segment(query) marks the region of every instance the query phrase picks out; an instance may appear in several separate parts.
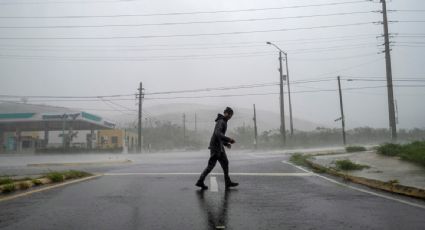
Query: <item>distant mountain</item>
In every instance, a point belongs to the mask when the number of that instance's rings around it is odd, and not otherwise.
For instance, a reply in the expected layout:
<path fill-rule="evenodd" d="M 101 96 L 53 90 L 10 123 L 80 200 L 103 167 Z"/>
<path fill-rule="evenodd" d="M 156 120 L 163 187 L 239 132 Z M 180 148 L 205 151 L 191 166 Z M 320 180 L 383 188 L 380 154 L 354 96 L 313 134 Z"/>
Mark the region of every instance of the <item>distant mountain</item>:
<path fill-rule="evenodd" d="M 195 130 L 195 115 L 196 113 L 197 129 L 211 129 L 214 124 L 214 121 L 218 113 L 222 113 L 224 108 L 216 106 L 211 106 L 199 104 L 167 104 L 165 105 L 158 105 L 145 108 L 143 118 L 144 126 L 153 125 L 157 121 L 169 121 L 175 124 L 182 125 L 183 121 L 183 114 L 186 114 L 186 129 Z M 273 129 L 278 129 L 280 125 L 280 116 L 278 113 L 262 110 L 257 110 L 257 125 L 260 132 Z M 252 109 L 234 107 L 235 114 L 232 119 L 229 128 L 231 129 L 235 127 L 246 125 L 247 126 L 253 126 L 253 113 Z M 294 118 L 294 129 L 306 131 L 312 130 L 319 126 L 323 127 L 323 125 L 300 119 Z M 129 118 L 128 116 L 119 115 L 110 118 L 122 124 L 135 122 L 134 117 Z M 286 117 L 286 127 L 289 131 L 289 117 Z"/>

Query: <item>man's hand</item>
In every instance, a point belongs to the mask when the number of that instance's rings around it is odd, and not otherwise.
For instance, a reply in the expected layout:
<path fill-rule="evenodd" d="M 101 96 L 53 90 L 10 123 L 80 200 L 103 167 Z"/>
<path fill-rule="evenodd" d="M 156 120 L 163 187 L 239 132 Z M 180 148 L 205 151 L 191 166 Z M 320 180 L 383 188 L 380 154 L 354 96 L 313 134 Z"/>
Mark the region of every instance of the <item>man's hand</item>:
<path fill-rule="evenodd" d="M 235 142 L 235 140 L 231 138 L 230 137 L 230 141 L 228 141 L 232 144 L 236 143 Z"/>
<path fill-rule="evenodd" d="M 223 145 L 225 146 L 229 149 L 231 149 L 231 144 L 230 143 L 227 143 Z"/>

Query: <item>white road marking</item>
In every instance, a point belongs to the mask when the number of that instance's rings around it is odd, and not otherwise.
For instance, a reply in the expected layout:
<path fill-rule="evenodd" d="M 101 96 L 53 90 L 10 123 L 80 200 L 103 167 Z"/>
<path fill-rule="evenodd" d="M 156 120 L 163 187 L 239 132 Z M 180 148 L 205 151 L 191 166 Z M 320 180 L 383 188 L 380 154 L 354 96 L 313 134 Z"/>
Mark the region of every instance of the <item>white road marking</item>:
<path fill-rule="evenodd" d="M 267 176 L 286 177 L 298 177 L 313 176 L 315 175 L 309 172 L 308 172 L 306 173 L 230 173 L 230 175 L 235 176 Z M 145 173 L 139 172 L 141 173 L 105 173 L 104 176 L 128 176 L 132 175 L 149 176 L 149 175 L 154 176 L 174 176 L 195 175 L 199 175 L 199 173 L 171 173 L 173 172 L 167 173 Z M 220 176 L 224 174 L 222 173 L 210 173 L 210 175 L 215 176 Z"/>
<path fill-rule="evenodd" d="M 210 178 L 210 191 L 213 192 L 218 192 L 218 187 L 217 178 L 213 176 L 211 177 Z"/>
<path fill-rule="evenodd" d="M 342 183 L 330 178 L 309 171 L 303 168 L 291 163 L 286 161 L 282 161 L 282 163 L 288 164 L 301 170 L 305 172 L 309 172 L 315 176 L 319 177 L 328 181 L 351 189 L 354 190 L 372 195 L 380 197 L 386 199 L 402 203 L 408 205 L 416 207 L 423 209 L 425 209 L 425 205 L 418 204 L 404 200 L 396 198 L 381 194 L 370 191 L 352 186 Z"/>
<path fill-rule="evenodd" d="M 27 164 L 28 167 L 42 167 L 61 166 L 76 166 L 95 165 L 106 165 L 121 164 L 125 164 L 132 163 L 132 161 L 130 160 L 121 160 L 119 161 L 107 161 L 89 162 L 79 162 L 61 163 L 41 163 L 31 164 Z"/>

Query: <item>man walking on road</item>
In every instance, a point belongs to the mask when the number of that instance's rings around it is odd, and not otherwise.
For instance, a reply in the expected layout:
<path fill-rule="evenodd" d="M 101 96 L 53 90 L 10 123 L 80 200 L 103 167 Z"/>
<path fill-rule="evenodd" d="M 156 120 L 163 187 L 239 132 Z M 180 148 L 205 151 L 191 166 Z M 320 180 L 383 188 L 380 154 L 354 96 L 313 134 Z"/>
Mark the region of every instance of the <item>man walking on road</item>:
<path fill-rule="evenodd" d="M 229 176 L 229 164 L 227 156 L 224 147 L 225 146 L 230 149 L 231 145 L 235 143 L 235 140 L 226 136 L 225 135 L 227 128 L 227 121 L 231 119 L 233 115 L 233 111 L 231 108 L 227 107 L 224 111 L 223 115 L 219 113 L 215 121 L 216 123 L 209 147 L 210 151 L 210 157 L 208 163 L 208 165 L 202 173 L 196 185 L 202 189 L 209 189 L 204 183 L 206 176 L 213 170 L 218 160 L 223 170 L 226 189 L 238 186 L 238 183 L 232 182 Z"/>

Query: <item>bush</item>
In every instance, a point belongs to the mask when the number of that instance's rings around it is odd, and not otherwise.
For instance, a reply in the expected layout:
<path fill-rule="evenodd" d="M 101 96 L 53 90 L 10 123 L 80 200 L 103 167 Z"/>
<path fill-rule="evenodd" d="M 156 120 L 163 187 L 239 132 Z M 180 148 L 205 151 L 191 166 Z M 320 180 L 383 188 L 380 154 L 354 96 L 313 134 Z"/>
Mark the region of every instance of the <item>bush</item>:
<path fill-rule="evenodd" d="M 393 144 L 385 144 L 381 145 L 378 149 L 378 153 L 383 155 L 390 156 L 398 156 L 403 160 L 409 161 L 425 166 L 425 141 L 418 141 L 403 145 Z"/>
<path fill-rule="evenodd" d="M 49 172 L 51 173 L 47 173 L 46 176 L 49 179 L 53 182 L 55 183 L 64 181 L 64 177 L 62 173 L 58 172 Z"/>
<path fill-rule="evenodd" d="M 335 162 L 336 168 L 339 170 L 349 171 L 350 170 L 361 170 L 365 168 L 370 168 L 369 166 L 365 165 L 358 164 L 354 163 L 351 161 L 347 159 L 348 160 L 339 160 Z"/>
<path fill-rule="evenodd" d="M 290 157 L 289 161 L 297 165 L 305 166 L 309 166 L 308 165 L 306 160 L 312 156 L 306 155 L 304 155 L 300 153 L 296 153 L 294 154 Z"/>
<path fill-rule="evenodd" d="M 11 178 L 7 177 L 3 178 L 0 178 L 0 185 L 13 183 L 13 180 Z"/>
<path fill-rule="evenodd" d="M 401 159 L 409 161 L 420 164 L 424 166 L 425 166 L 425 141 L 421 142 L 414 142 L 403 146 L 403 148 L 400 154 L 398 155 L 402 158 Z"/>
<path fill-rule="evenodd" d="M 39 186 L 43 184 L 42 181 L 41 181 L 38 179 L 32 179 L 31 182 L 32 182 L 34 186 Z"/>
<path fill-rule="evenodd" d="M 7 185 L 6 183 L 3 187 L 2 192 L 6 194 L 9 193 L 14 192 L 16 189 L 15 185 L 12 183 L 8 183 Z"/>
<path fill-rule="evenodd" d="M 21 183 L 20 181 L 18 185 L 20 189 L 25 190 L 29 189 L 30 187 L 30 185 L 26 182 L 22 181 Z"/>
<path fill-rule="evenodd" d="M 365 147 L 361 146 L 348 146 L 346 147 L 345 148 L 346 152 L 350 153 L 353 152 L 360 152 L 368 150 Z"/>
<path fill-rule="evenodd" d="M 396 156 L 400 154 L 402 150 L 402 146 L 398 144 L 387 143 L 382 145 L 381 145 L 377 148 L 377 152 L 380 154 L 387 156 Z"/>

